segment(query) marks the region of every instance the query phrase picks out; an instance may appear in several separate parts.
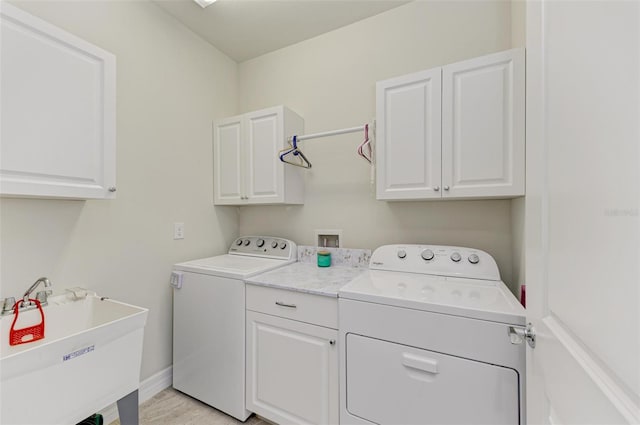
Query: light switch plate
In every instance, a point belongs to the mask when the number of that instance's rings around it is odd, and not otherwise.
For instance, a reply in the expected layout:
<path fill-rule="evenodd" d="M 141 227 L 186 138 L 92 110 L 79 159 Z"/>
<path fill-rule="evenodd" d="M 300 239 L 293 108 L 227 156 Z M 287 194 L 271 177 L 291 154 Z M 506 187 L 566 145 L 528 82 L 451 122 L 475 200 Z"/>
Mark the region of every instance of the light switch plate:
<path fill-rule="evenodd" d="M 170 282 L 170 286 L 174 287 L 176 289 L 180 289 L 182 288 L 183 280 L 183 272 L 173 271 L 171 274 Z"/>
<path fill-rule="evenodd" d="M 174 222 L 174 240 L 183 239 L 184 239 L 184 223 L 180 222 L 176 222 L 175 224 Z"/>

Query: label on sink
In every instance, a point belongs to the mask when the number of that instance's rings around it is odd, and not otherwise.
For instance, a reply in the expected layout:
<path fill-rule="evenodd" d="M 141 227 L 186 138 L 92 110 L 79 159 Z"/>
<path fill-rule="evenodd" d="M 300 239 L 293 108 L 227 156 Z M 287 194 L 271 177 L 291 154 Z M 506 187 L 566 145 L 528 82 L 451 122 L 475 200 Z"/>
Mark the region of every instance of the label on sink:
<path fill-rule="evenodd" d="M 65 355 L 63 355 L 63 362 L 66 361 L 71 360 L 78 357 L 88 353 L 95 350 L 95 345 L 90 345 L 92 346 L 89 346 Z"/>

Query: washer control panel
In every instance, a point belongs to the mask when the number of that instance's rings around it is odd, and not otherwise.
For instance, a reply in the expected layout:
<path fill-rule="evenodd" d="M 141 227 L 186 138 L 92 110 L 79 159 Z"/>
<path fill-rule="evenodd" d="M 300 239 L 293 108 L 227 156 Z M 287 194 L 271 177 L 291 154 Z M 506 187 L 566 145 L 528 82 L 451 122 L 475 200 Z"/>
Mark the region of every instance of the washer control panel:
<path fill-rule="evenodd" d="M 281 238 L 266 236 L 244 236 L 237 239 L 232 243 L 228 253 L 230 254 L 256 256 L 270 258 L 286 259 L 288 260 L 297 258 L 297 245 L 293 242 L 289 240 Z"/>
<path fill-rule="evenodd" d="M 496 263 L 492 256 L 481 250 L 463 247 L 432 245 L 406 244 L 408 245 L 387 245 L 379 247 L 372 253 L 369 269 L 417 273 L 444 276 L 500 281 L 500 274 Z"/>

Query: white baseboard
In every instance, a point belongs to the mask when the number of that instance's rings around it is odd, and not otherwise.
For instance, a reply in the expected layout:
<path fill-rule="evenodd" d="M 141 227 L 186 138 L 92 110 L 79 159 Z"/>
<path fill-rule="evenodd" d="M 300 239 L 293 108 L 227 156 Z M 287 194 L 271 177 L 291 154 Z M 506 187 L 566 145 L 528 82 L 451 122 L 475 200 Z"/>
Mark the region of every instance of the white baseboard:
<path fill-rule="evenodd" d="M 139 404 L 141 404 L 150 399 L 158 393 L 172 385 L 172 366 L 169 367 L 155 374 L 141 382 L 138 390 Z M 100 411 L 103 416 L 105 425 L 108 425 L 112 422 L 118 419 L 118 413 L 117 406 L 115 403 Z"/>
<path fill-rule="evenodd" d="M 165 369 L 153 375 L 142 382 L 139 389 L 139 402 L 140 404 L 150 399 L 157 394 L 168 387 L 172 386 L 172 366 L 170 366 Z"/>

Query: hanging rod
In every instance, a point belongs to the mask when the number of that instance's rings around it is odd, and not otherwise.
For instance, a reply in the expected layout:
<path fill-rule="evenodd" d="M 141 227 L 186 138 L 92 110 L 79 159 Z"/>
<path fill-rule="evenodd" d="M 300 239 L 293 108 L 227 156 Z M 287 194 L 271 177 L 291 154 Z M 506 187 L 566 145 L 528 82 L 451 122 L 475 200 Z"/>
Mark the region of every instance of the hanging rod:
<path fill-rule="evenodd" d="M 296 140 L 301 141 L 316 138 L 325 137 L 344 134 L 356 132 L 364 131 L 365 125 L 354 127 L 337 130 L 330 131 L 311 134 L 299 136 L 297 136 Z M 291 140 L 291 138 L 288 139 Z"/>

